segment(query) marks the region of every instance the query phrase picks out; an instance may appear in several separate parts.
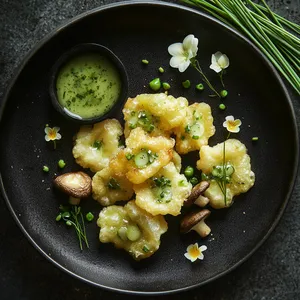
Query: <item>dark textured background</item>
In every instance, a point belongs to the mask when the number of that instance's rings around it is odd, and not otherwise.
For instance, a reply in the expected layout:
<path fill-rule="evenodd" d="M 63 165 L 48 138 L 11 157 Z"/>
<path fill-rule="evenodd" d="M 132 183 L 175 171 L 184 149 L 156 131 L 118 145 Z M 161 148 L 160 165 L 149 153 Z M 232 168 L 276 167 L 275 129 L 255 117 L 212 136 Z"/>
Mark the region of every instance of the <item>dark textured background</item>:
<path fill-rule="evenodd" d="M 212 283 L 191 291 L 162 298 L 166 299 L 179 299 L 183 298 L 192 299 L 218 300 L 269 299 L 300 299 L 300 176 L 298 176 L 294 192 L 285 212 L 279 224 L 271 236 L 253 256 L 236 270 Z M 2 198 L 0 198 L 0 300 L 22 299 L 26 300 L 45 299 L 105 299 L 109 297 L 113 299 L 138 298 L 135 296 L 128 296 L 109 292 L 90 286 L 71 277 L 52 265 L 33 248 L 25 238 L 11 217 Z M 68 0 L 0 0 L 0 102 L 14 72 L 27 52 L 32 49 L 39 40 L 52 30 L 74 16 L 101 5 L 118 1 Z M 300 24 L 300 0 L 271 0 L 267 1 L 275 11 L 295 22 Z M 298 122 L 300 125 L 300 99 L 291 91 Z"/>

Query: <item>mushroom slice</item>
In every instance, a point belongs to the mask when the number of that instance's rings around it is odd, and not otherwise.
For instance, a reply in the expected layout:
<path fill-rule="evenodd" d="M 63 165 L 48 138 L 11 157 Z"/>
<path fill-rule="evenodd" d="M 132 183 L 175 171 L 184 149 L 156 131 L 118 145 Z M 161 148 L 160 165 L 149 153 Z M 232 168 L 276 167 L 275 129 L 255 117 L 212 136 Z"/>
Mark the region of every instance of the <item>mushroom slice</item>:
<path fill-rule="evenodd" d="M 203 209 L 203 210 L 191 213 L 186 215 L 182 220 L 180 226 L 180 230 L 182 233 L 186 233 L 192 230 L 194 230 L 203 238 L 209 235 L 211 231 L 210 227 L 205 223 L 205 219 L 212 213 L 207 209 Z"/>
<path fill-rule="evenodd" d="M 89 175 L 81 171 L 77 172 L 71 172 L 63 174 L 59 176 L 54 179 L 54 184 L 58 189 L 72 197 L 77 198 L 83 198 L 87 197 L 91 194 L 92 190 L 92 181 Z"/>
<path fill-rule="evenodd" d="M 210 185 L 211 184 L 207 181 L 202 181 L 194 187 L 190 195 L 187 199 L 184 204 L 186 206 L 190 206 L 193 204 L 195 204 L 201 207 L 206 206 L 204 205 L 208 204 L 209 200 L 208 198 L 203 196 L 203 193 L 207 190 Z"/>

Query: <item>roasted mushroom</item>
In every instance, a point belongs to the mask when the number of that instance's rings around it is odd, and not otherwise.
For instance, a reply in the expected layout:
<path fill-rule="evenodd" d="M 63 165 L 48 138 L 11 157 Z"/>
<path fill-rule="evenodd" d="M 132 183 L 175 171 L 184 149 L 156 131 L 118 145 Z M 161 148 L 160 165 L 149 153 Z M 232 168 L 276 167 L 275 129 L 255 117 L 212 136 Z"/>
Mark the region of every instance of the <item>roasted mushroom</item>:
<path fill-rule="evenodd" d="M 203 238 L 209 235 L 211 231 L 210 227 L 205 223 L 205 219 L 209 216 L 211 212 L 207 209 L 203 209 L 203 210 L 191 213 L 186 215 L 182 220 L 180 226 L 180 230 L 182 233 L 186 233 L 192 230 L 194 230 Z"/>
<path fill-rule="evenodd" d="M 74 198 L 85 198 L 89 196 L 91 194 L 92 190 L 92 181 L 89 175 L 81 171 L 77 172 L 72 172 L 63 174 L 59 176 L 54 179 L 54 186 L 56 187 L 63 192 L 70 196 Z"/>
<path fill-rule="evenodd" d="M 202 207 L 206 206 L 209 202 L 209 200 L 207 197 L 203 196 L 203 194 L 207 189 L 210 185 L 211 184 L 207 181 L 202 181 L 194 187 L 190 195 L 187 199 L 184 204 L 186 206 L 190 206 L 193 204 L 195 204 L 201 207 Z"/>

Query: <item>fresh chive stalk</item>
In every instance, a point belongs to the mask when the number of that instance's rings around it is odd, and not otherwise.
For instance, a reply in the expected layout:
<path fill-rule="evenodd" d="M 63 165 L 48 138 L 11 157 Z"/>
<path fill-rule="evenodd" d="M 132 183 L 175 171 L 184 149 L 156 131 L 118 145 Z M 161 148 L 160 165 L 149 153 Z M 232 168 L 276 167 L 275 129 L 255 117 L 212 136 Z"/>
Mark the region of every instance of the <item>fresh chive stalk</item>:
<path fill-rule="evenodd" d="M 300 26 L 284 18 L 273 12 L 267 4 L 265 0 L 261 0 L 262 5 L 256 3 L 250 0 L 243 1 L 239 0 L 180 0 L 185 3 L 196 6 L 202 9 L 232 28 L 239 31 L 250 39 L 266 56 L 274 66 L 291 85 L 300 96 L 300 38 L 296 36 L 300 34 Z M 288 28 L 292 32 L 287 31 Z"/>

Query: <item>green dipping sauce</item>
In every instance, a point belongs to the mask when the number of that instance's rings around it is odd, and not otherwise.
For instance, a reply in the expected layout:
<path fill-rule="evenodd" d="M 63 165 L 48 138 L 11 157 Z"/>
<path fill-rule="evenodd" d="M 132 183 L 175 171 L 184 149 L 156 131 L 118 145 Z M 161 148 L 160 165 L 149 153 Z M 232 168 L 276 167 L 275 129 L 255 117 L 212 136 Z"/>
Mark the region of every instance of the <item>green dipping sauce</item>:
<path fill-rule="evenodd" d="M 61 69 L 57 78 L 56 84 L 58 100 L 61 105 L 69 115 L 79 119 L 87 119 L 101 116 L 108 112 L 115 104 L 121 92 L 121 81 L 120 76 L 116 68 L 109 59 L 99 54 L 92 53 L 79 56 L 71 60 L 65 65 Z"/>

